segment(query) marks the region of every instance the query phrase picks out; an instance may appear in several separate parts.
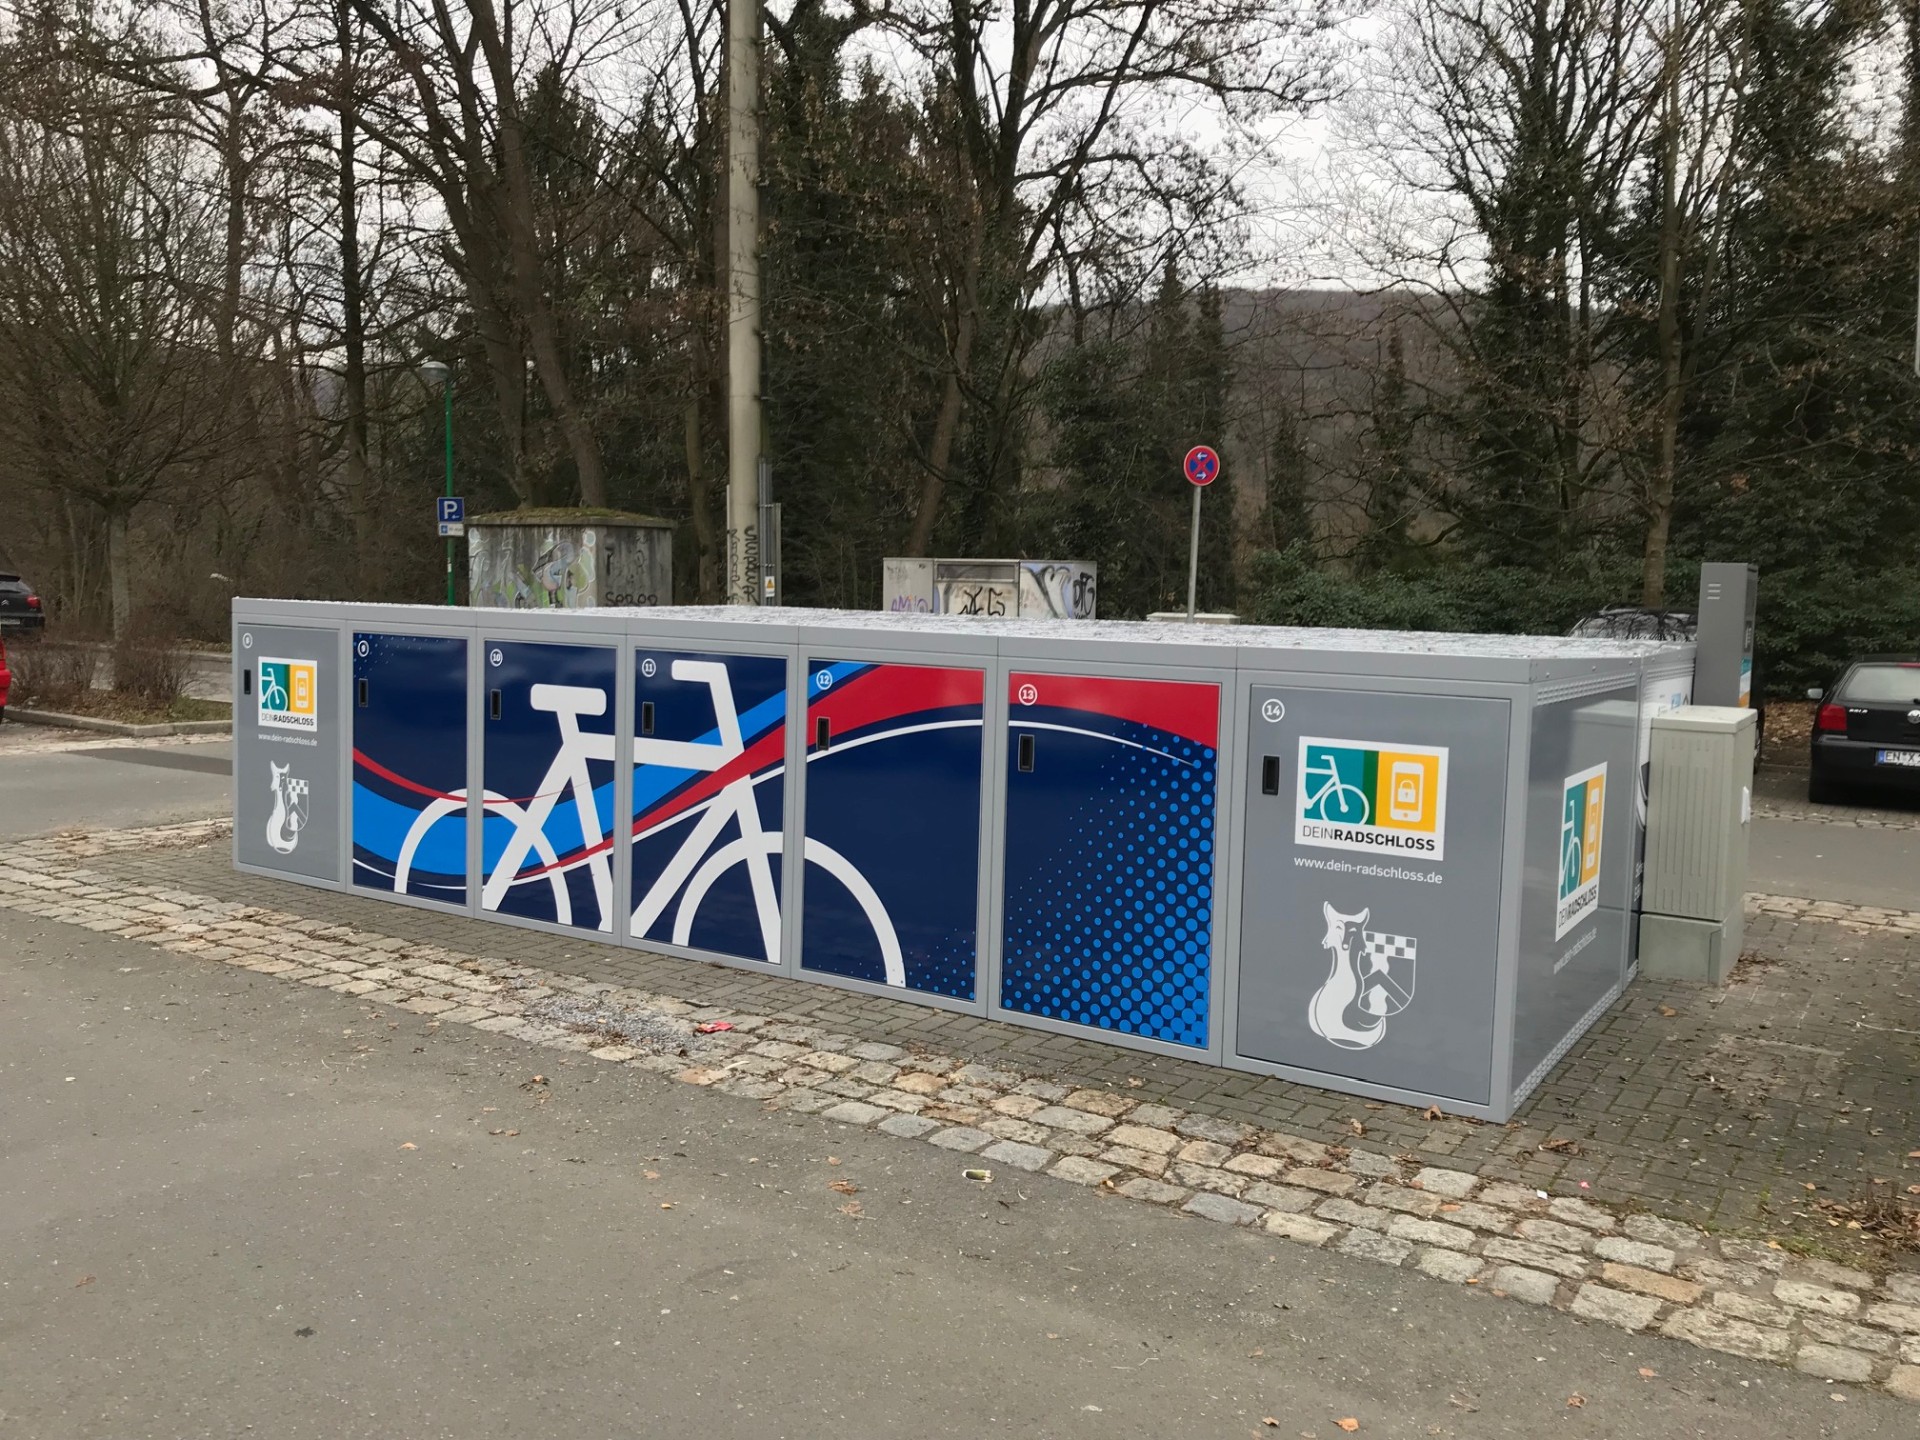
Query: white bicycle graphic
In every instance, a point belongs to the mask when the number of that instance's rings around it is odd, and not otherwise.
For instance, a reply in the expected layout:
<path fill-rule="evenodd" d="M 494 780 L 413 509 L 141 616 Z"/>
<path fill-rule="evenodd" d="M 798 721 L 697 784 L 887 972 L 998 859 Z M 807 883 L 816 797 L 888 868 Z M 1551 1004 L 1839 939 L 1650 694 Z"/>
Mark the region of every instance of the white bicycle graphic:
<path fill-rule="evenodd" d="M 561 863 L 545 833 L 546 822 L 564 794 L 571 792 L 599 905 L 601 931 L 611 931 L 612 895 L 611 847 L 605 844 L 587 763 L 614 761 L 614 736 L 581 732 L 579 717 L 604 715 L 609 699 L 601 689 L 538 684 L 531 688 L 531 708 L 556 715 L 562 742 L 532 800 L 522 804 L 488 790 L 485 810 L 512 823 L 512 837 L 482 886 L 482 908 L 496 910 L 530 854 L 543 861 L 559 923 L 572 924 L 572 900 Z M 783 835 L 762 826 L 751 774 L 743 773 L 703 802 L 634 837 L 637 842 L 697 814 L 698 821 L 632 911 L 631 934 L 643 938 L 673 905 L 672 944 L 688 946 L 699 908 L 714 885 L 734 865 L 745 864 L 758 918 L 764 959 L 777 964 L 780 957 L 780 909 L 770 861 L 783 847 Z M 715 773 L 746 751 L 728 673 L 723 663 L 675 659 L 670 672 L 673 680 L 706 685 L 714 707 L 718 744 L 634 737 L 633 764 Z M 893 923 L 872 884 L 849 860 L 819 839 L 806 838 L 803 857 L 842 883 L 874 929 L 887 985 L 905 987 L 905 959 Z M 430 802 L 411 824 L 395 866 L 394 889 L 405 894 L 416 850 L 436 822 L 467 809 L 464 789 Z M 737 821 L 740 835 L 714 848 L 729 819 Z"/>
<path fill-rule="evenodd" d="M 261 680 L 261 699 L 264 707 L 273 710 L 285 710 L 288 706 L 288 693 L 274 673 L 263 673 Z"/>
<path fill-rule="evenodd" d="M 1367 824 L 1370 818 L 1370 806 L 1364 791 L 1341 780 L 1332 755 L 1323 755 L 1324 768 L 1310 761 L 1303 770 L 1308 782 L 1319 780 L 1323 783 L 1308 797 L 1305 808 L 1307 818 L 1342 824 Z"/>

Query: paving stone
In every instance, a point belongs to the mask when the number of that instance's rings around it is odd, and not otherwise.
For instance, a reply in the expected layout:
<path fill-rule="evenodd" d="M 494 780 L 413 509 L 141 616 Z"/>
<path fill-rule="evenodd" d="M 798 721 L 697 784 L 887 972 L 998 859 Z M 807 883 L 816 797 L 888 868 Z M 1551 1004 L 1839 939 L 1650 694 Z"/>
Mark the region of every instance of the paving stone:
<path fill-rule="evenodd" d="M 889 1085 L 900 1073 L 898 1067 L 889 1063 L 876 1061 L 862 1061 L 847 1072 L 851 1078 L 878 1085 Z"/>
<path fill-rule="evenodd" d="M 1092 1090 L 1080 1090 L 1069 1093 L 1061 1103 L 1068 1107 L 1113 1119 L 1125 1114 L 1136 1105 L 1134 1100 L 1113 1092 Z"/>
<path fill-rule="evenodd" d="M 1480 1184 L 1479 1176 L 1466 1172 L 1435 1167 L 1427 1167 L 1418 1171 L 1410 1183 L 1415 1187 L 1451 1200 L 1463 1200 Z"/>
<path fill-rule="evenodd" d="M 1099 1152 L 1100 1158 L 1114 1164 L 1129 1168 L 1157 1177 L 1165 1174 L 1170 1163 L 1167 1157 L 1124 1146 L 1103 1147 Z"/>
<path fill-rule="evenodd" d="M 1866 1382 L 1872 1379 L 1873 1357 L 1857 1351 L 1819 1342 L 1807 1342 L 1802 1344 L 1794 1358 L 1794 1368 L 1815 1377 L 1839 1381 Z"/>
<path fill-rule="evenodd" d="M 1651 1324 L 1661 1308 L 1661 1301 L 1653 1297 L 1616 1290 L 1600 1284 L 1588 1283 L 1581 1286 L 1569 1308 L 1574 1314 L 1636 1332 Z"/>
<path fill-rule="evenodd" d="M 1810 1315 L 1802 1319 L 1802 1329 L 1809 1336 L 1824 1343 L 1879 1355 L 1891 1355 L 1895 1348 L 1895 1337 L 1891 1334 L 1844 1321 L 1832 1320 Z"/>
<path fill-rule="evenodd" d="M 1790 1325 L 1796 1316 L 1785 1307 L 1768 1301 L 1756 1299 L 1739 1291 L 1715 1291 L 1707 1301 L 1712 1307 L 1735 1317 L 1753 1323 L 1785 1328 Z"/>
<path fill-rule="evenodd" d="M 1476 1229 L 1497 1234 L 1512 1233 L 1515 1218 L 1511 1213 L 1472 1201 L 1443 1203 L 1436 1216 L 1450 1223 L 1466 1225 Z"/>
<path fill-rule="evenodd" d="M 1510 1262 L 1529 1269 L 1544 1270 L 1569 1279 L 1583 1279 L 1589 1268 L 1583 1258 L 1531 1242 L 1515 1239 L 1499 1238 L 1485 1242 L 1481 1252 L 1490 1260 Z"/>
<path fill-rule="evenodd" d="M 1920 1334 L 1920 1306 L 1911 1306 L 1894 1303 L 1881 1303 L 1870 1306 L 1863 1318 L 1867 1323 L 1910 1334 Z"/>
<path fill-rule="evenodd" d="M 1750 1324 L 1710 1308 L 1677 1310 L 1659 1327 L 1664 1335 L 1710 1349 L 1757 1360 L 1784 1361 L 1793 1343 L 1789 1332 Z"/>
<path fill-rule="evenodd" d="M 996 1090 L 1008 1090 L 1019 1084 L 1023 1077 L 1010 1071 L 978 1064 L 968 1063 L 953 1072 L 951 1078 L 960 1083 L 986 1087 Z"/>
<path fill-rule="evenodd" d="M 1105 1133 L 1104 1138 L 1109 1145 L 1144 1151 L 1148 1153 L 1163 1156 L 1169 1155 L 1180 1146 L 1180 1138 L 1172 1132 L 1123 1123 Z"/>
<path fill-rule="evenodd" d="M 928 1142 L 944 1149 L 965 1152 L 976 1151 L 994 1141 L 995 1137 L 985 1131 L 970 1127 L 958 1126 L 940 1130 L 928 1136 Z"/>
<path fill-rule="evenodd" d="M 1787 1272 L 1790 1278 L 1810 1280 L 1819 1284 L 1835 1287 L 1862 1290 L 1874 1289 L 1874 1278 L 1866 1272 L 1819 1258 L 1796 1258 L 1788 1263 Z"/>
<path fill-rule="evenodd" d="M 1920 1336 L 1911 1336 L 1902 1340 L 1900 1348 L 1900 1358 L 1903 1363 L 1920 1365 Z"/>
<path fill-rule="evenodd" d="M 1662 1299 L 1677 1305 L 1693 1305 L 1704 1292 L 1702 1286 L 1694 1282 L 1630 1266 L 1609 1262 L 1602 1265 L 1600 1278 L 1609 1285 Z"/>
<path fill-rule="evenodd" d="M 1431 1248 L 1420 1252 L 1415 1267 L 1429 1276 L 1457 1284 L 1463 1284 L 1479 1275 L 1484 1268 L 1484 1262 L 1476 1257 L 1445 1248 Z"/>
<path fill-rule="evenodd" d="M 1186 1112 L 1157 1103 L 1145 1103 L 1135 1107 L 1131 1114 L 1132 1122 L 1153 1128 L 1172 1129 L 1184 1118 Z"/>
<path fill-rule="evenodd" d="M 868 1102 L 902 1113 L 917 1115 L 926 1105 L 925 1097 L 895 1090 L 879 1090 L 866 1097 Z"/>
<path fill-rule="evenodd" d="M 938 1128 L 938 1123 L 913 1114 L 896 1113 L 881 1121 L 877 1127 L 881 1131 L 900 1138 L 918 1138 Z"/>
<path fill-rule="evenodd" d="M 1753 1266 L 1709 1258 L 1700 1258 L 1682 1263 L 1679 1267 L 1679 1273 L 1713 1287 L 1738 1287 L 1744 1289 L 1757 1289 L 1772 1283 L 1772 1275 Z"/>
<path fill-rule="evenodd" d="M 1078 1134 L 1090 1136 L 1103 1133 L 1113 1127 L 1113 1120 L 1084 1111 L 1057 1105 L 1047 1105 L 1027 1118 L 1034 1122 L 1051 1128 L 1068 1130 Z"/>
<path fill-rule="evenodd" d="M 1920 1305 L 1920 1275 L 1897 1274 L 1888 1276 L 1882 1281 L 1881 1289 L 1895 1300 L 1914 1305 Z"/>
<path fill-rule="evenodd" d="M 1210 1141 L 1199 1140 L 1187 1142 L 1179 1148 L 1175 1158 L 1182 1162 L 1194 1165 L 1218 1168 L 1224 1166 L 1233 1156 L 1232 1148 Z"/>
<path fill-rule="evenodd" d="M 1042 1146 L 1002 1139 L 980 1151 L 982 1159 L 1030 1172 L 1041 1171 L 1054 1161 L 1056 1153 Z"/>
<path fill-rule="evenodd" d="M 1531 1304 L 1552 1305 L 1560 1281 L 1553 1275 L 1516 1266 L 1498 1266 L 1485 1276 L 1483 1283 L 1488 1290 Z"/>
<path fill-rule="evenodd" d="M 998 1098 L 999 1092 L 985 1087 L 964 1084 L 947 1086 L 937 1093 L 943 1103 L 977 1109 L 989 1106 L 994 1099 Z"/>
<path fill-rule="evenodd" d="M 892 1082 L 893 1088 L 907 1092 L 927 1096 L 932 1096 L 947 1088 L 945 1077 L 921 1072 L 914 1072 L 897 1076 Z"/>
<path fill-rule="evenodd" d="M 1406 1241 L 1369 1230 L 1356 1228 L 1348 1232 L 1335 1247 L 1346 1254 L 1399 1266 L 1413 1253 L 1414 1246 Z"/>
<path fill-rule="evenodd" d="M 1442 1202 L 1441 1197 L 1395 1185 L 1376 1182 L 1367 1189 L 1361 1198 L 1366 1204 L 1415 1216 L 1430 1216 L 1437 1213 Z"/>
<path fill-rule="evenodd" d="M 1259 1208 L 1224 1195 L 1205 1191 L 1193 1195 L 1182 1207 L 1183 1212 L 1221 1223 L 1236 1225 L 1252 1225 L 1262 1217 Z"/>
<path fill-rule="evenodd" d="M 473 1028 L 491 1033 L 497 1033 L 510 1030 L 522 1023 L 517 1016 L 503 1015 L 474 1022 Z"/>
<path fill-rule="evenodd" d="M 1548 1204 L 1548 1212 L 1554 1219 L 1603 1234 L 1619 1231 L 1619 1222 L 1612 1214 L 1578 1198 L 1561 1196 L 1551 1199 Z"/>
<path fill-rule="evenodd" d="M 1255 1181 L 1240 1194 L 1247 1202 L 1287 1213 L 1304 1214 L 1324 1197 L 1317 1192 Z"/>
<path fill-rule="evenodd" d="M 1290 1158 L 1296 1164 L 1319 1165 L 1328 1161 L 1332 1150 L 1328 1145 L 1286 1132 L 1268 1131 L 1260 1136 L 1256 1147 L 1259 1153 L 1278 1158 Z M 1349 1156 L 1362 1152 L 1349 1151 Z"/>
<path fill-rule="evenodd" d="M 1224 1168 L 1230 1171 L 1262 1179 L 1271 1179 L 1290 1167 L 1285 1159 L 1252 1153 L 1243 1153 L 1235 1156 L 1224 1164 Z"/>
<path fill-rule="evenodd" d="M 1187 1114 L 1172 1127 L 1183 1138 L 1208 1140 L 1230 1146 L 1245 1144 L 1254 1135 L 1253 1127 L 1243 1124 L 1205 1115 Z"/>
<path fill-rule="evenodd" d="M 891 1062 L 903 1060 L 907 1056 L 907 1052 L 899 1046 L 877 1042 L 861 1042 L 850 1047 L 848 1052 L 861 1060 L 883 1062 Z M 736 1027 L 740 1023 L 736 1020 Z"/>
<path fill-rule="evenodd" d="M 1920 1402 L 1920 1364 L 1902 1364 L 1895 1366 L 1885 1384 L 1888 1391 L 1897 1397 L 1906 1400 Z"/>
<path fill-rule="evenodd" d="M 1250 1183 L 1247 1178 L 1212 1167 L 1182 1163 L 1175 1159 L 1167 1173 L 1173 1181 L 1193 1188 L 1227 1196 L 1239 1196 Z"/>
<path fill-rule="evenodd" d="M 1525 1212 L 1544 1211 L 1547 1202 L 1537 1196 L 1534 1190 L 1511 1184 L 1497 1182 L 1486 1185 L 1479 1197 L 1483 1203 L 1506 1209 Z"/>
<path fill-rule="evenodd" d="M 1284 1179 L 1288 1185 L 1316 1190 L 1334 1196 L 1344 1196 L 1352 1194 L 1358 1187 L 1358 1183 L 1351 1175 L 1313 1167 L 1295 1167 L 1285 1172 Z"/>
<path fill-rule="evenodd" d="M 1571 1252 L 1583 1252 L 1590 1248 L 1595 1238 L 1590 1232 L 1551 1220 L 1528 1218 L 1516 1223 L 1516 1233 L 1523 1238 Z"/>
<path fill-rule="evenodd" d="M 1016 1093 L 1040 1099 L 1044 1102 L 1051 1103 L 1060 1101 L 1070 1092 L 1069 1087 L 1042 1080 L 1029 1080 L 1015 1087 Z"/>
<path fill-rule="evenodd" d="M 713 1088 L 724 1093 L 745 1098 L 764 1100 L 773 1098 L 784 1093 L 787 1087 L 773 1080 L 746 1076 L 737 1076 L 717 1083 Z"/>
<path fill-rule="evenodd" d="M 1174 1204 L 1186 1198 L 1189 1193 L 1186 1189 L 1143 1176 L 1139 1176 L 1129 1180 L 1117 1187 L 1120 1194 L 1136 1199 L 1158 1204 Z"/>
<path fill-rule="evenodd" d="M 994 1115 L 981 1120 L 978 1127 L 1001 1139 L 1031 1146 L 1044 1146 L 1054 1133 L 1039 1126 L 1009 1117 Z"/>
<path fill-rule="evenodd" d="M 1028 1119 L 1045 1106 L 1045 1102 L 1033 1096 L 1015 1094 L 1001 1097 L 993 1102 L 990 1108 L 1002 1115 L 1024 1120 Z"/>
<path fill-rule="evenodd" d="M 1300 1214 L 1272 1210 L 1263 1217 L 1262 1225 L 1268 1232 L 1287 1239 L 1314 1247 L 1320 1247 L 1341 1233 L 1341 1226 Z"/>
<path fill-rule="evenodd" d="M 1862 1301 L 1857 1294 L 1805 1281 L 1781 1279 L 1773 1287 L 1774 1298 L 1791 1307 L 1831 1317 L 1844 1318 L 1858 1313 Z"/>
<path fill-rule="evenodd" d="M 1594 1247 L 1595 1254 L 1601 1258 L 1664 1273 L 1671 1273 L 1677 1261 L 1675 1253 L 1666 1247 L 1618 1236 L 1607 1236 L 1597 1241 Z"/>
<path fill-rule="evenodd" d="M 825 1119 L 860 1126 L 869 1125 L 888 1116 L 891 1112 L 879 1106 L 860 1101 L 844 1101 L 822 1112 Z"/>
<path fill-rule="evenodd" d="M 1391 1159 L 1369 1151 L 1353 1150 L 1347 1158 L 1347 1168 L 1354 1174 L 1365 1178 L 1398 1180 L 1401 1174 L 1400 1167 Z"/>
<path fill-rule="evenodd" d="M 1384 1233 L 1393 1217 L 1391 1212 L 1367 1207 L 1341 1197 L 1332 1197 L 1317 1206 L 1314 1213 L 1322 1218 L 1336 1223 Z"/>
<path fill-rule="evenodd" d="M 492 1012 L 483 1006 L 461 1006 L 443 1013 L 440 1018 L 445 1023 L 471 1024 L 490 1017 Z M 356 982 L 340 988 L 347 993 L 365 993 L 358 990 L 357 986 L 369 982 Z"/>
<path fill-rule="evenodd" d="M 1719 1241 L 1720 1254 L 1727 1260 L 1751 1265 L 1777 1274 L 1783 1270 L 1788 1257 L 1786 1252 L 1753 1242 L 1729 1240 Z"/>
<path fill-rule="evenodd" d="M 1060 1160 L 1046 1172 L 1059 1178 L 1087 1186 L 1097 1186 L 1122 1172 L 1118 1167 L 1083 1157 L 1068 1155 Z"/>

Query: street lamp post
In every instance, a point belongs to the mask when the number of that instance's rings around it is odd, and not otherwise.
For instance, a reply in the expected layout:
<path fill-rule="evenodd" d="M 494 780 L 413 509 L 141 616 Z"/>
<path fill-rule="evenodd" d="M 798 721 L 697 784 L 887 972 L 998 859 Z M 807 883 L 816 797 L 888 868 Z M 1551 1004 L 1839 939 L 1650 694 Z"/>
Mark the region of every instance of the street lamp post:
<path fill-rule="evenodd" d="M 419 372 L 426 384 L 439 386 L 443 397 L 443 421 L 445 468 L 445 497 L 452 498 L 454 494 L 454 471 L 452 417 L 453 376 L 450 366 L 438 361 L 426 361 L 419 366 Z M 446 541 L 445 567 L 446 587 L 446 604 L 452 607 L 456 602 L 455 577 L 454 573 L 455 541 L 450 535 Z"/>

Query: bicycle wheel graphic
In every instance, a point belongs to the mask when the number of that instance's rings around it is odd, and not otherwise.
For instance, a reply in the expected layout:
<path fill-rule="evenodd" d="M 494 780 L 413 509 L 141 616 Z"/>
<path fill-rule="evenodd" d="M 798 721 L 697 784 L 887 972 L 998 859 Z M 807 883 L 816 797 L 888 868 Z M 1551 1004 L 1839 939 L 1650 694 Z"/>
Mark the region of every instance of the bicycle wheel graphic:
<path fill-rule="evenodd" d="M 1328 822 L 1346 824 L 1365 824 L 1369 821 L 1370 809 L 1365 793 L 1358 788 L 1344 783 L 1336 782 L 1323 792 L 1319 804 L 1321 818 Z"/>

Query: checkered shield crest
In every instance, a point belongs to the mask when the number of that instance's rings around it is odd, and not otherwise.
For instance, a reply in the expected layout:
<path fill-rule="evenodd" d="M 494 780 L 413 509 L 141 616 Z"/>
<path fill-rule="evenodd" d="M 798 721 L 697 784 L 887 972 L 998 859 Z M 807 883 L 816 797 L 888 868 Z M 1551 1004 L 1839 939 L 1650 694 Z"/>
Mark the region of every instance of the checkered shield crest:
<path fill-rule="evenodd" d="M 1367 1013 L 1383 1018 L 1397 1014 L 1413 1001 L 1416 980 L 1417 940 L 1413 937 L 1364 930 L 1362 953 L 1364 968 L 1360 978 L 1359 1007 Z"/>

